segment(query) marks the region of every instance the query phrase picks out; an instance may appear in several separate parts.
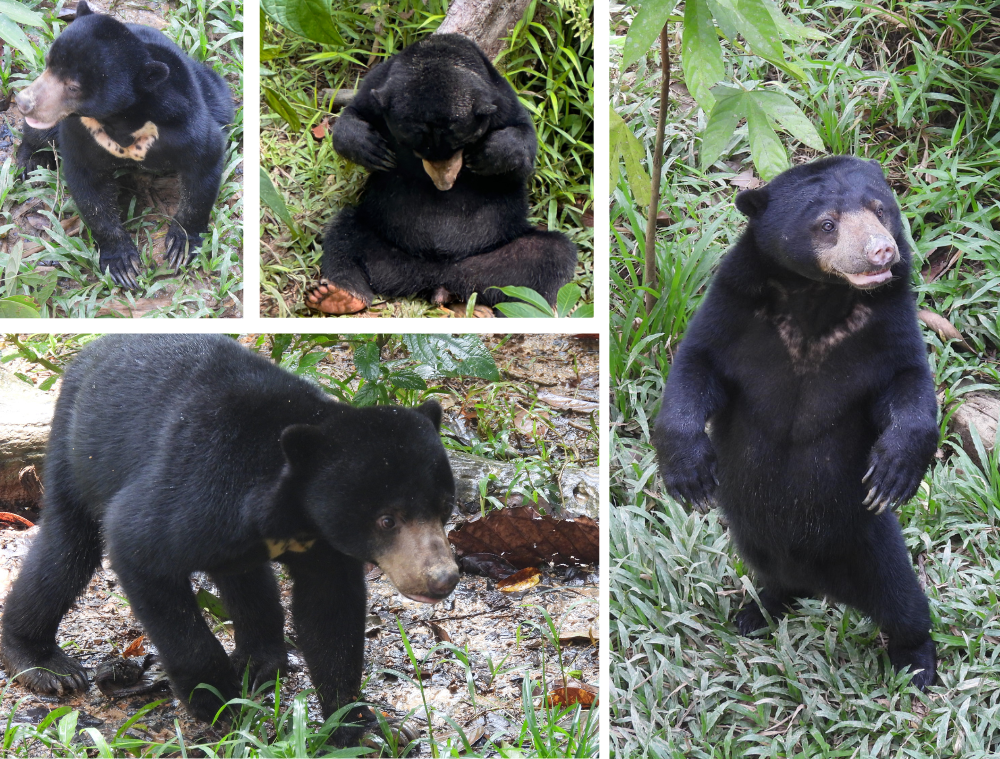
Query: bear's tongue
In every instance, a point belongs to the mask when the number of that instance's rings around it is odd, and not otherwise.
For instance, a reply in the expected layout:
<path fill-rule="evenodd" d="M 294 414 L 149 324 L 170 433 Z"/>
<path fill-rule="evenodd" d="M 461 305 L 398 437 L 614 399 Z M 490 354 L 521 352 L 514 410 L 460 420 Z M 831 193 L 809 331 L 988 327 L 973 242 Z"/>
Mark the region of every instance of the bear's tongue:
<path fill-rule="evenodd" d="M 890 267 L 881 271 L 859 274 L 853 274 L 845 273 L 844 275 L 853 286 L 860 287 L 871 287 L 886 282 L 891 279 L 892 275 Z"/>
<path fill-rule="evenodd" d="M 55 124 L 55 122 L 49 123 L 41 122 L 31 118 L 25 116 L 25 122 L 32 128 L 40 130 L 44 130 L 52 128 Z"/>

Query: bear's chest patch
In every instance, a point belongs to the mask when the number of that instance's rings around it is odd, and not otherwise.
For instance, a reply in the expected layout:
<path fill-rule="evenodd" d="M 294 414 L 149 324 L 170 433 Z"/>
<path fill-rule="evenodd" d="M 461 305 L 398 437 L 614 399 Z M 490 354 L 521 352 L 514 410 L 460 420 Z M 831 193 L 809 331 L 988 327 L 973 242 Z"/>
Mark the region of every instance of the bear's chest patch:
<path fill-rule="evenodd" d="M 137 161 L 143 161 L 152 145 L 158 138 L 158 127 L 152 122 L 148 121 L 131 135 L 134 141 L 128 146 L 122 146 L 107 133 L 103 125 L 95 119 L 88 117 L 80 117 L 81 122 L 100 146 L 113 155 Z"/>
<path fill-rule="evenodd" d="M 844 320 L 818 336 L 807 336 L 793 317 L 787 313 L 769 313 L 762 309 L 757 312 L 756 316 L 772 324 L 788 353 L 795 374 L 802 375 L 818 371 L 829 354 L 847 338 L 863 329 L 868 323 L 872 315 L 872 308 L 857 302 Z"/>
<path fill-rule="evenodd" d="M 279 539 L 281 540 L 267 539 L 265 542 L 269 552 L 269 558 L 274 559 L 287 552 L 299 553 L 303 553 L 309 550 L 315 542 L 315 539 L 303 538 Z"/>

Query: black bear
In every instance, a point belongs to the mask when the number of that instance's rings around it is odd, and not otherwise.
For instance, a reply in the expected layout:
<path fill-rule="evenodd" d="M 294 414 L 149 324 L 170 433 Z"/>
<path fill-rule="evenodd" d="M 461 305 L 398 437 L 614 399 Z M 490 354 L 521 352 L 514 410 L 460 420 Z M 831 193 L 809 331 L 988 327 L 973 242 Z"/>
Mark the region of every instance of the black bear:
<path fill-rule="evenodd" d="M 934 682 L 936 665 L 928 602 L 917 581 L 893 508 L 914 496 L 934 455 L 938 440 L 937 403 L 910 287 L 911 252 L 905 240 L 901 213 L 877 163 L 844 156 L 826 158 L 787 170 L 761 189 L 740 192 L 735 205 L 750 219 L 747 229 L 723 261 L 680 346 L 669 374 L 653 437 L 665 486 L 672 497 L 704 508 L 714 498 L 727 518 L 733 542 L 762 585 L 759 596 L 768 614 L 778 619 L 796 597 L 824 596 L 862 610 L 889 636 L 888 654 L 895 669 L 912 668 L 912 684 L 922 689 Z M 752 600 L 739 613 L 735 622 L 744 635 L 766 626 L 761 610 Z"/>
<path fill-rule="evenodd" d="M 444 529 L 456 496 L 453 477 L 439 434 L 441 407 L 432 400 L 413 410 L 394 407 L 354 408 L 331 400 L 322 390 L 222 336 L 117 335 L 104 337 L 84 349 L 66 371 L 54 415 L 44 468 L 44 503 L 40 531 L 6 600 L 0 637 L 0 657 L 8 674 L 37 693 L 58 695 L 88 688 L 84 667 L 61 651 L 55 637 L 61 619 L 101 562 L 102 542 L 134 613 L 157 649 L 176 695 L 198 719 L 211 721 L 223 704 L 201 682 L 215 687 L 226 700 L 237 696 L 245 667 L 255 687 L 267 683 L 285 668 L 284 616 L 270 560 L 282 561 L 294 583 L 292 609 L 297 639 L 326 716 L 358 698 L 362 675 L 366 609 L 365 562 L 376 562 L 404 595 L 431 604 L 451 594 L 459 575 Z M 230 658 L 204 621 L 188 579 L 197 570 L 212 577 L 235 627 L 236 648 Z M 361 726 L 341 730 L 340 741 L 357 739 Z"/>
<path fill-rule="evenodd" d="M 538 145 L 531 119 L 511 88 L 473 41 L 456 34 L 427 36 L 374 68 L 363 80 L 356 95 L 334 124 L 333 145 L 341 155 L 371 171 L 358 205 L 341 210 L 323 236 L 322 279 L 305 293 L 307 306 L 332 314 L 354 313 L 370 305 L 374 292 L 389 296 L 427 295 L 437 304 L 468 299 L 476 291 L 479 303 L 491 305 L 506 299 L 496 286 L 529 286 L 554 304 L 558 288 L 572 279 L 577 259 L 576 248 L 563 234 L 535 230 L 528 222 L 528 182 Z"/>
<path fill-rule="evenodd" d="M 177 269 L 193 260 L 199 248 L 220 188 L 226 145 L 225 126 L 234 120 L 232 96 L 224 80 L 207 66 L 196 62 L 158 31 L 144 25 L 124 24 L 107 15 L 96 14 L 81 0 L 74 19 L 51 45 L 43 74 L 15 97 L 26 124 L 16 160 L 27 174 L 43 161 L 50 163 L 52 156 L 38 153 L 55 141 L 69 191 L 99 248 L 99 267 L 124 288 L 138 288 L 139 252 L 120 221 L 115 171 L 126 167 L 180 174 L 180 205 L 165 238 L 168 263 Z"/>

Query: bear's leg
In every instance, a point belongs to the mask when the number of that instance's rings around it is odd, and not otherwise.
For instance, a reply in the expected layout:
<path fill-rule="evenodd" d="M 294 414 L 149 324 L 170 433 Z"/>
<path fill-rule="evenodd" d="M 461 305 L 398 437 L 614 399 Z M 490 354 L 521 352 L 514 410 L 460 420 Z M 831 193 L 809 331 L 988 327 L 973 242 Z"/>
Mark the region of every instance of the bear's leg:
<path fill-rule="evenodd" d="M 16 155 L 16 163 L 22 170 L 21 179 L 25 178 L 36 168 L 40 166 L 54 169 L 56 167 L 55 154 L 50 145 L 56 141 L 58 133 L 58 127 L 46 130 L 37 130 L 24 123 L 23 130 L 23 136 Z"/>
<path fill-rule="evenodd" d="M 346 314 L 358 312 L 369 306 L 374 295 L 363 263 L 370 255 L 386 255 L 382 249 L 390 247 L 358 220 L 356 209 L 350 207 L 341 210 L 323 233 L 323 256 L 321 264 L 322 279 L 305 291 L 305 300 L 307 307 L 331 314 Z"/>
<path fill-rule="evenodd" d="M 478 292 L 477 302 L 490 306 L 510 299 L 497 288 L 504 286 L 521 286 L 533 289 L 554 305 L 559 288 L 572 279 L 577 261 L 576 247 L 566 236 L 555 232 L 531 231 L 503 246 L 487 253 L 470 256 L 457 262 L 435 263 L 436 277 L 431 272 L 423 278 L 432 281 L 435 288 L 443 288 L 457 300 L 467 301 L 473 292 Z M 370 266 L 372 287 L 378 292 L 392 294 L 383 283 L 383 275 L 374 261 Z"/>
<path fill-rule="evenodd" d="M 807 593 L 784 589 L 774 581 L 767 581 L 767 587 L 760 589 L 758 595 L 764 608 L 774 621 L 778 621 L 794 604 L 795 598 Z M 735 620 L 736 625 L 741 635 L 748 636 L 757 631 L 768 627 L 768 623 L 758 603 L 752 599 L 747 601 L 737 614 Z"/>
<path fill-rule="evenodd" d="M 118 551 L 114 540 L 109 540 L 112 563 L 134 613 L 157 650 L 176 697 L 186 704 L 192 715 L 205 722 L 212 722 L 225 702 L 240 694 L 239 682 L 223 647 L 210 631 L 192 592 L 189 578 L 185 575 L 157 574 L 157 562 L 144 554 L 136 554 L 134 558 L 128 548 Z M 222 696 L 222 701 L 208 689 L 196 687 L 202 683 L 214 686 Z"/>
<path fill-rule="evenodd" d="M 362 562 L 335 551 L 326 544 L 318 544 L 304 554 L 286 554 L 282 557 L 293 579 L 293 617 L 298 646 L 304 656 L 325 717 L 329 717 L 339 709 L 359 699 L 364 665 L 364 624 L 366 613 L 366 588 Z M 365 729 L 362 724 L 339 728 L 332 739 L 340 745 L 356 744 Z M 344 722 L 365 722 L 373 717 L 368 709 L 359 707 L 350 711 L 344 718 Z"/>
<path fill-rule="evenodd" d="M 888 654 L 895 670 L 900 671 L 908 667 L 914 672 L 911 684 L 923 691 L 936 680 L 936 647 L 930 635 L 931 623 L 928 600 L 920 586 L 896 516 L 893 512 L 885 512 L 875 519 L 868 537 L 854 564 L 830 590 L 830 595 L 868 615 L 888 637 Z"/>
<path fill-rule="evenodd" d="M 269 683 L 273 686 L 276 676 L 287 671 L 287 656 L 284 641 L 284 612 L 280 602 L 280 592 L 270 565 L 264 564 L 247 572 L 238 574 L 212 575 L 212 579 L 220 591 L 222 602 L 234 625 L 236 647 L 230 658 L 237 677 L 241 679 L 249 664 L 251 692 Z"/>
<path fill-rule="evenodd" d="M 90 230 L 99 248 L 99 268 L 102 273 L 107 271 L 115 282 L 125 288 L 138 289 L 136 277 L 139 272 L 139 252 L 121 222 L 118 204 L 118 187 L 112 174 L 98 171 L 93 167 L 79 165 L 64 154 L 63 167 L 68 187 L 84 222 Z"/>
<path fill-rule="evenodd" d="M 86 673 L 81 665 L 62 651 L 56 643 L 56 633 L 63 616 L 89 581 L 101 560 L 101 541 L 98 525 L 77 504 L 62 501 L 58 486 L 54 485 L 46 495 L 46 507 L 39 531 L 6 601 L 2 621 L 2 639 L 0 643 L 0 657 L 9 676 L 36 693 L 59 696 L 78 691 L 86 691 L 89 685 Z"/>
<path fill-rule="evenodd" d="M 217 160 L 193 161 L 180 172 L 180 204 L 166 236 L 166 258 L 171 267 L 179 269 L 193 260 L 202 244 L 201 235 L 208 230 L 211 213 L 218 196 L 224 165 L 224 151 L 220 149 Z"/>

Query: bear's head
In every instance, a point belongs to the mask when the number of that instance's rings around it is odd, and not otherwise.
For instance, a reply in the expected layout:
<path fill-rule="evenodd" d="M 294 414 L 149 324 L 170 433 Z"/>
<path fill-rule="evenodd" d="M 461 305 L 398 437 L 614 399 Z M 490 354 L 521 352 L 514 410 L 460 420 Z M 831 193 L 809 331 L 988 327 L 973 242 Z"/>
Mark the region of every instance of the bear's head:
<path fill-rule="evenodd" d="M 433 400 L 413 409 L 384 406 L 356 409 L 339 405 L 340 412 L 323 425 L 296 424 L 285 429 L 280 440 L 287 461 L 282 479 L 296 485 L 289 489 L 323 538 L 338 551 L 360 560 L 376 563 L 404 596 L 430 604 L 449 596 L 458 581 L 458 570 L 444 528 L 455 504 L 455 483 L 439 433 L 442 408 Z"/>
<path fill-rule="evenodd" d="M 65 117 L 73 114 L 102 120 L 124 110 L 165 81 L 170 72 L 167 64 L 152 59 L 142 41 L 131 32 L 126 25 L 107 15 L 92 13 L 85 0 L 81 0 L 74 19 L 53 43 L 48 53 L 44 72 L 16 96 L 16 102 L 28 125 L 36 129 L 49 129 Z"/>
<path fill-rule="evenodd" d="M 779 265 L 809 279 L 825 282 L 836 281 L 861 289 L 873 289 L 908 274 L 910 251 L 905 239 L 901 213 L 878 162 L 837 155 L 788 169 L 762 188 L 740 192 L 736 199 L 737 208 L 750 219 L 749 229 L 758 250 Z"/>
<path fill-rule="evenodd" d="M 371 94 L 389 130 L 398 144 L 421 158 L 425 170 L 439 190 L 450 190 L 462 166 L 463 149 L 479 140 L 489 129 L 492 115 L 497 112 L 496 96 L 485 58 L 474 42 L 457 34 L 441 34 L 428 37 L 406 48 L 393 59 L 389 78 Z"/>

